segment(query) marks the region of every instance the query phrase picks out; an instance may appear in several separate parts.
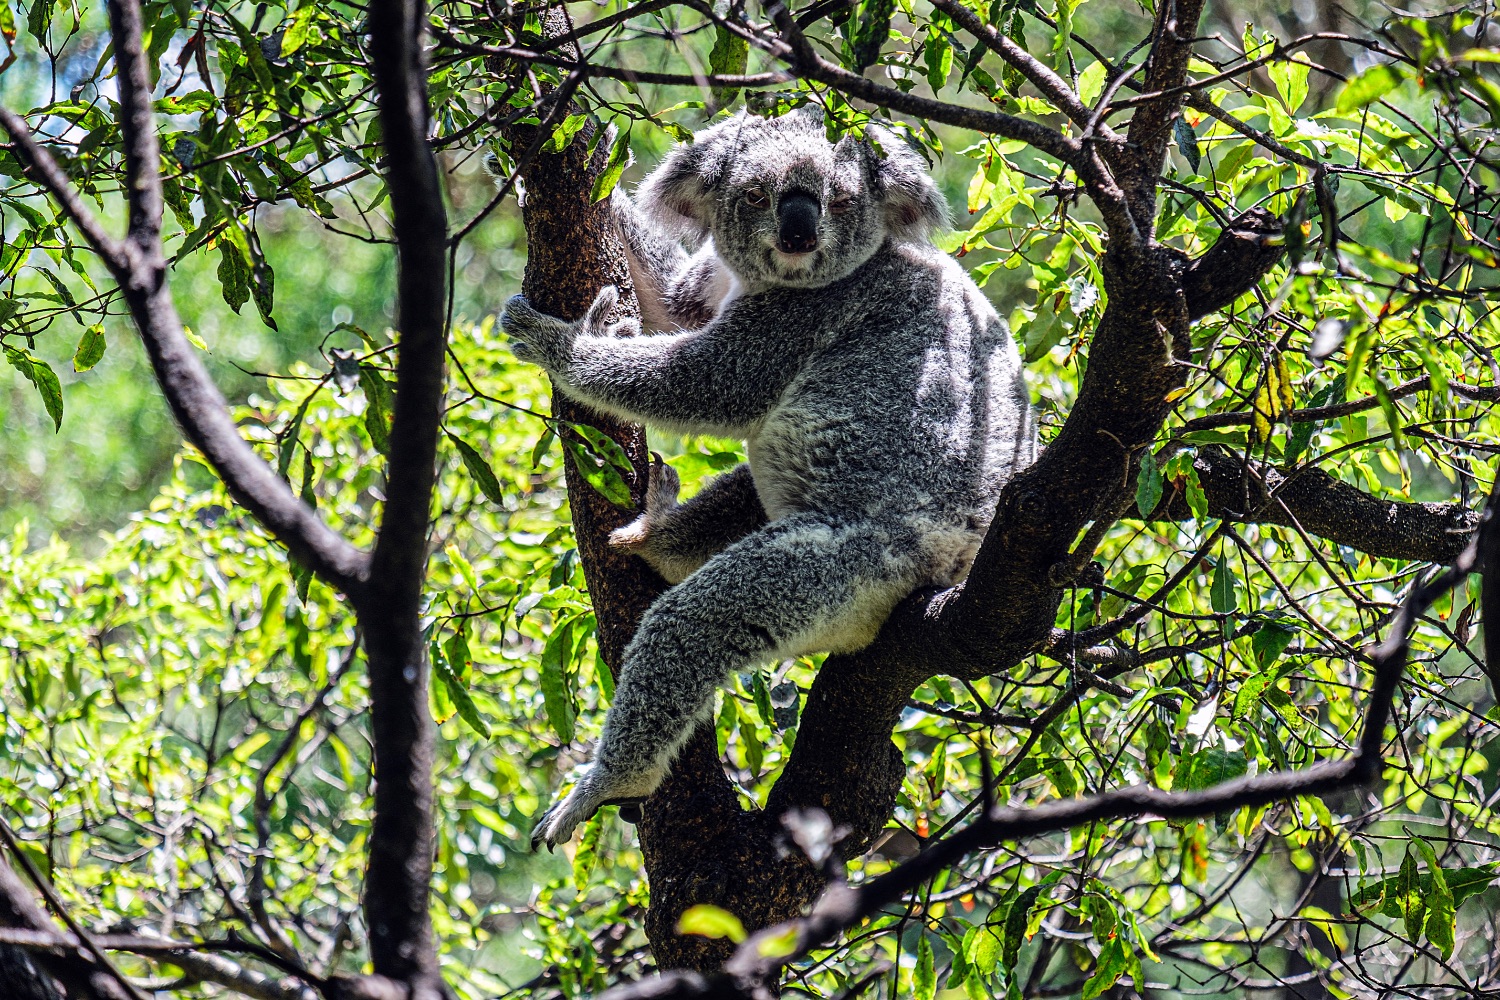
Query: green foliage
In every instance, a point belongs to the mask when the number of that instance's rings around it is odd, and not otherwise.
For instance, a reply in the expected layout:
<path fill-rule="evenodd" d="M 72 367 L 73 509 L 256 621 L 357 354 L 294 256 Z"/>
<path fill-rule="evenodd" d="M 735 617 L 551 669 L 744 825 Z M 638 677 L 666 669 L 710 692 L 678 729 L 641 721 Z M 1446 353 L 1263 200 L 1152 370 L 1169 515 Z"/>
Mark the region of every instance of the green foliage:
<path fill-rule="evenodd" d="M 1314 169 L 1188 107 L 1175 123 L 1156 231 L 1163 245 L 1200 256 L 1239 210 L 1262 206 L 1286 219 L 1288 260 L 1236 304 L 1196 325 L 1187 385 L 1133 484 L 1136 507 L 1095 553 L 1107 587 L 1066 597 L 1055 627 L 1085 629 L 1147 607 L 1111 640 L 1156 656 L 1124 671 L 1038 658 L 966 685 L 938 677 L 918 689 L 893 736 L 909 767 L 892 824 L 908 839 L 945 829 L 978 796 L 987 757 L 997 799 L 1019 807 L 1137 783 L 1183 790 L 1341 757 L 1356 740 L 1372 642 L 1423 567 L 1324 542 L 1305 525 L 1223 524 L 1193 462 L 1210 446 L 1295 473 L 1314 468 L 1385 503 L 1467 502 L 1491 488 L 1500 422 L 1460 387 L 1494 385 L 1486 357 L 1499 345 L 1493 160 L 1467 159 L 1464 144 L 1500 117 L 1492 49 L 1476 49 L 1469 13 L 1391 22 L 1411 62 L 1374 61 L 1340 84 L 1296 53 L 1272 59 L 1248 89 L 1206 88 L 1228 116 L 1321 168 Z M 178 441 L 105 275 L 7 152 L 0 150 L 0 305 L 3 528 L 0 550 L 0 800 L 30 851 L 87 925 L 269 939 L 263 922 L 332 972 L 362 967 L 366 942 L 358 911 L 371 775 L 366 691 L 348 607 L 276 548 Z M 892 989 L 922 996 L 1102 995 L 1130 981 L 1221 991 L 1250 966 L 1313 963 L 1352 996 L 1386 973 L 1437 983 L 1487 948 L 1481 921 L 1495 897 L 1497 714 L 1475 662 L 1475 591 L 1461 588 L 1419 626 L 1381 789 L 1361 798 L 1304 799 L 1179 824 L 1147 816 L 1005 845 L 940 876 L 920 898 L 794 968 L 795 986 L 833 996 L 885 961 Z M 527 854 L 529 824 L 595 736 L 612 693 L 562 496 L 562 462 L 574 461 L 592 490 L 628 507 L 629 463 L 596 429 L 546 421 L 546 387 L 508 356 L 486 316 L 520 283 L 519 214 L 505 203 L 455 247 L 455 323 L 426 620 L 439 741 L 435 913 L 445 972 L 461 997 L 581 995 L 641 970 L 645 889 L 633 835 L 608 812 L 590 824 L 571 860 Z M 367 545 L 377 516 L 396 389 L 388 325 L 394 285 L 362 9 L 316 1 L 298 4 L 147 5 L 177 305 L 257 447 L 338 530 Z M 1000 306 L 1026 356 L 1045 441 L 1073 407 L 1104 308 L 1103 231 L 1068 172 L 1023 144 L 913 123 L 961 222 L 941 237 Z M 0 35 L 15 56 L 0 91 L 40 131 L 90 202 L 118 229 L 122 152 L 98 5 L 0 3 Z M 920 4 L 867 0 L 807 28 L 818 52 L 901 91 L 1061 122 L 1021 74 Z M 530 91 L 438 36 L 429 87 L 456 232 L 495 197 L 481 158 L 508 172 L 519 154 L 481 116 L 530 108 Z M 1116 81 L 1080 38 L 1117 62 L 1149 29 L 1149 13 L 1097 1 L 970 5 L 977 15 L 1052 65 L 1092 107 Z M 715 717 L 724 761 L 747 806 L 763 806 L 788 757 L 817 660 L 802 658 L 731 678 Z M 613 123 L 594 200 L 740 97 L 731 86 L 690 93 L 599 78 L 580 90 L 581 109 Z M 754 73 L 777 64 L 692 9 L 675 4 L 598 38 L 602 60 L 663 72 Z M 654 440 L 691 490 L 745 457 L 735 442 Z M 818 100 L 844 130 L 878 118 L 820 87 L 794 82 L 744 96 L 767 113 Z M 448 34 L 488 45 L 536 39 L 486 11 L 439 3 L 430 12 Z M 1323 874 L 1350 881 L 1350 914 L 1319 911 Z M 703 911 L 687 932 L 742 937 L 739 917 Z M 546 139 L 554 149 L 583 140 L 585 113 L 566 115 Z M 1288 39 L 1222 29 L 1255 60 Z M 885 846 L 850 863 L 856 883 L 892 867 Z M 1192 520 L 1146 521 L 1151 512 L 1181 500 Z M 1190 431 L 1187 419 L 1245 413 L 1240 421 Z M 1349 401 L 1365 408 L 1332 417 L 1294 413 Z M 535 64 L 536 83 L 556 85 L 563 70 Z M 1240 61 L 1194 64 L 1200 80 Z M 1307 927 L 1292 936 L 1268 912 Z M 1431 391 L 1397 391 L 1425 375 Z"/>

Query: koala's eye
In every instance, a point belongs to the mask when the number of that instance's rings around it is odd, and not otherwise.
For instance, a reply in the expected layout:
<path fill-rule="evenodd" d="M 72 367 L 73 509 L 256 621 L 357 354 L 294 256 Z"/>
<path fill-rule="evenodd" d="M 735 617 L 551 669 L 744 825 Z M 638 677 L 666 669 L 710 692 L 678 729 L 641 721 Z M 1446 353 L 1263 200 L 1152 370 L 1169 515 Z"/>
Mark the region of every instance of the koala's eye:
<path fill-rule="evenodd" d="M 768 208 L 770 205 L 770 198 L 763 188 L 755 187 L 747 190 L 744 194 L 744 200 L 750 207 L 758 209 Z"/>
<path fill-rule="evenodd" d="M 856 199 L 852 196 L 844 196 L 834 199 L 829 205 L 829 210 L 831 214 L 837 215 L 844 214 L 854 208 Z"/>

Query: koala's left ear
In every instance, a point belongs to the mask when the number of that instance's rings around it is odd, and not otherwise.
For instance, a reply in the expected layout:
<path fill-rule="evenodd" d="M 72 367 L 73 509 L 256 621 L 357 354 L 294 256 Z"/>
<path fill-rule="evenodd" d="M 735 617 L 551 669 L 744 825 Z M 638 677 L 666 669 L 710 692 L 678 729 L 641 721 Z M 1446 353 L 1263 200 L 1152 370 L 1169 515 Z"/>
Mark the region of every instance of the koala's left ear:
<path fill-rule="evenodd" d="M 917 241 L 927 240 L 933 231 L 947 225 L 949 220 L 947 203 L 930 176 L 922 159 L 898 134 L 885 128 L 873 127 L 869 129 L 878 148 L 871 147 L 875 183 L 878 196 L 884 209 L 887 229 L 899 239 Z"/>

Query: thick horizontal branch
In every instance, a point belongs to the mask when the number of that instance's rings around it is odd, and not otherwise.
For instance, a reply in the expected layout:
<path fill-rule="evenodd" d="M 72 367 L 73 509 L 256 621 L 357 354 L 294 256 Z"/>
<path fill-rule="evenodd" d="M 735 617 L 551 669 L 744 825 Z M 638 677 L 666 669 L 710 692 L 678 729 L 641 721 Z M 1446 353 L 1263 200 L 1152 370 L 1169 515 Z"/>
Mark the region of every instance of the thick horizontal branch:
<path fill-rule="evenodd" d="M 1187 301 L 1190 319 L 1195 320 L 1226 307 L 1255 286 L 1285 253 L 1281 220 L 1271 212 L 1257 208 L 1246 212 L 1232 220 L 1209 250 L 1191 262 L 1183 276 L 1183 288 Z"/>
<path fill-rule="evenodd" d="M 1210 514 L 1227 520 L 1298 527 L 1311 534 L 1376 557 L 1445 563 L 1456 557 L 1472 539 L 1481 515 L 1455 503 L 1418 503 L 1379 499 L 1314 467 L 1287 474 L 1267 464 L 1252 461 L 1248 465 L 1222 449 L 1212 446 L 1199 449 L 1194 465 L 1208 500 Z M 1168 516 L 1185 518 L 1193 516 L 1179 497 L 1163 507 Z"/>

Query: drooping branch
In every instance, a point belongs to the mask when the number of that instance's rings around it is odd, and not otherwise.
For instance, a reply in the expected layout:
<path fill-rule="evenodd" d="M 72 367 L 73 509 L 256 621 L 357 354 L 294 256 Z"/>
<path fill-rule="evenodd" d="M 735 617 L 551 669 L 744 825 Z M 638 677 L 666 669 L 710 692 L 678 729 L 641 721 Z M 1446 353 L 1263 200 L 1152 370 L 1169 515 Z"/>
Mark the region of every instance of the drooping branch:
<path fill-rule="evenodd" d="M 419 615 L 428 553 L 428 533 L 445 376 L 447 262 L 447 221 L 437 164 L 428 142 L 429 122 L 423 42 L 425 4 L 420 0 L 374 0 L 369 9 L 369 42 L 385 150 L 385 180 L 390 197 L 398 256 L 397 305 L 398 353 L 395 402 L 390 432 L 386 495 L 367 588 L 356 600 L 367 651 L 376 782 L 364 901 L 374 973 L 406 985 L 414 998 L 443 996 L 429 909 L 433 851 L 433 725 L 428 704 L 428 664 Z"/>
<path fill-rule="evenodd" d="M 46 189 L 108 266 L 121 289 L 162 390 L 186 438 L 208 458 L 233 497 L 300 560 L 335 587 L 351 594 L 359 589 L 367 567 L 366 556 L 322 522 L 242 439 L 225 402 L 185 335 L 170 294 L 160 238 L 161 204 L 158 145 L 151 110 L 149 77 L 143 52 L 141 13 L 137 0 L 114 0 L 109 5 L 120 95 L 120 123 L 127 155 L 126 189 L 131 220 L 126 240 L 115 240 L 88 210 L 64 174 L 18 115 L 0 108 L 0 120 L 29 176 Z"/>

